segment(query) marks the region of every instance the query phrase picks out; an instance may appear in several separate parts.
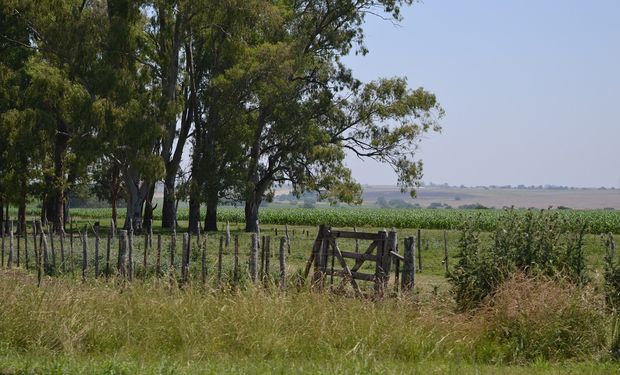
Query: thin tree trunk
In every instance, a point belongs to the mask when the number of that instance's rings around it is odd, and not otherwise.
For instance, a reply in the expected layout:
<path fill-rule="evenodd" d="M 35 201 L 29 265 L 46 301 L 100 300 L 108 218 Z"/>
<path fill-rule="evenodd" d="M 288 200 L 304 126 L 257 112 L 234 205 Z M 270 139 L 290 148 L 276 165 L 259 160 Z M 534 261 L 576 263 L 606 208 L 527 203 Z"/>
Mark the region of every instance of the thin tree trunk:
<path fill-rule="evenodd" d="M 207 208 L 205 220 L 205 226 L 204 224 L 205 231 L 218 231 L 217 224 L 217 208 L 218 200 L 217 191 L 214 192 L 209 190 L 207 198 Z"/>
<path fill-rule="evenodd" d="M 200 203 L 199 199 L 193 195 L 191 195 L 189 201 L 189 226 L 188 231 L 193 234 L 198 233 L 199 229 L 200 217 Z"/>
<path fill-rule="evenodd" d="M 18 234 L 25 234 L 26 232 L 26 190 L 26 180 L 22 179 L 21 183 L 21 187 L 20 196 L 18 207 L 18 228 L 19 230 Z"/>
<path fill-rule="evenodd" d="M 155 188 L 155 183 L 153 183 L 149 189 L 147 197 L 145 201 L 144 208 L 143 226 L 145 230 L 148 230 L 147 226 L 152 223 L 153 217 L 153 212 L 157 205 L 153 206 L 153 200 Z"/>
<path fill-rule="evenodd" d="M 166 174 L 164 182 L 164 192 L 162 210 L 162 228 L 171 228 L 174 226 L 176 218 L 176 204 L 175 200 L 176 186 L 175 184 L 176 170 L 175 170 L 173 175 L 171 172 Z"/>
<path fill-rule="evenodd" d="M 0 196 L 0 237 L 3 237 L 4 235 L 5 230 L 4 227 L 4 214 L 3 216 L 4 210 L 4 201 Z"/>
<path fill-rule="evenodd" d="M 251 199 L 246 201 L 245 206 L 245 219 L 246 223 L 245 230 L 247 232 L 257 232 L 258 228 L 258 213 L 260 202 L 255 199 Z"/>

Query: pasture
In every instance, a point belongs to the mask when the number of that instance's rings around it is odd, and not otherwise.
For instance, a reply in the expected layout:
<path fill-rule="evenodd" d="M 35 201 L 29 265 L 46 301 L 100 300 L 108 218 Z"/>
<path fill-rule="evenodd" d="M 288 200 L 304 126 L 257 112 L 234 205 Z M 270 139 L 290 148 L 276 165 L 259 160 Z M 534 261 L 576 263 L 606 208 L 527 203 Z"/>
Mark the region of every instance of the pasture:
<path fill-rule="evenodd" d="M 287 291 L 280 289 L 277 240 L 285 234 L 285 226 L 276 223 L 290 218 L 296 224 L 314 218 L 305 214 L 316 210 L 298 209 L 301 218 L 293 220 L 295 210 L 263 209 L 261 236 L 271 237 L 271 270 L 261 267 L 259 282 L 252 283 L 248 269 L 252 236 L 242 232 L 242 222 L 230 221 L 231 238 L 239 238 L 239 280 L 234 281 L 234 241 L 223 247 L 220 257 L 220 243 L 225 243 L 225 232 L 202 233 L 200 242 L 190 235 L 189 282 L 179 282 L 183 221 L 174 241 L 172 233 L 154 228 L 152 243 L 137 233 L 133 243 L 133 281 L 119 277 L 117 272 L 118 236 L 111 240 L 110 275 L 105 272 L 108 227 L 103 219 L 107 210 L 75 210 L 74 214 L 73 252 L 69 255 L 71 234 L 64 238 L 65 264 L 60 262 L 59 237 L 55 235 L 55 267 L 42 276 L 41 288 L 37 284 L 33 239 L 28 238 L 29 266 L 25 266 L 24 238 L 20 238 L 20 266 L 14 253 L 12 269 L 2 269 L 0 304 L 0 361 L 5 372 L 47 373 L 290 373 L 394 373 L 413 372 L 516 373 L 604 373 L 618 370 L 609 353 L 614 321 L 601 305 L 605 249 L 598 234 L 586 234 L 583 243 L 587 272 L 592 281 L 585 289 L 544 281 L 513 280 L 509 290 L 545 287 L 545 301 L 533 300 L 531 295 L 510 295 L 536 310 L 519 317 L 530 347 L 520 348 L 519 343 L 504 340 L 497 330 L 509 323 L 501 308 L 503 301 L 488 301 L 476 312 L 456 312 L 446 273 L 444 254 L 447 242 L 449 271 L 458 263 L 458 247 L 462 234 L 458 229 L 433 229 L 433 221 L 421 222 L 418 227 L 397 227 L 399 248 L 405 237 L 421 235 L 416 255 L 416 281 L 413 293 L 399 292 L 381 300 L 357 299 L 350 293 L 330 293 L 334 284 L 327 279 L 328 291 L 318 294 L 302 277 L 318 228 L 313 225 L 287 225 L 291 251 L 286 253 Z M 388 216 L 375 216 L 380 210 L 331 210 L 326 217 L 337 223 L 373 223 Z M 87 276 L 83 278 L 83 244 L 77 232 L 87 229 Z M 91 224 L 99 220 L 100 247 L 97 258 Z M 356 241 L 344 239 L 338 241 L 342 251 L 356 252 Z M 609 212 L 589 211 L 590 220 L 609 219 Z M 356 230 L 372 233 L 391 226 L 356 226 Z M 201 279 L 202 247 L 206 245 L 206 281 Z M 428 216 L 410 216 L 402 220 L 416 219 L 450 211 L 418 210 Z M 470 211 L 455 211 L 454 228 Z M 221 217 L 234 218 L 235 209 L 227 208 L 220 211 Z M 486 243 L 492 240 L 492 233 L 483 231 L 480 238 Z M 395 221 L 404 210 L 386 210 Z M 562 339 L 553 335 L 556 329 L 568 336 Z M 549 304 L 550 300 L 566 301 L 566 305 Z M 485 210 L 481 215 L 500 214 Z M 546 332 L 537 337 L 532 330 Z M 352 230 L 348 225 L 337 229 Z"/>

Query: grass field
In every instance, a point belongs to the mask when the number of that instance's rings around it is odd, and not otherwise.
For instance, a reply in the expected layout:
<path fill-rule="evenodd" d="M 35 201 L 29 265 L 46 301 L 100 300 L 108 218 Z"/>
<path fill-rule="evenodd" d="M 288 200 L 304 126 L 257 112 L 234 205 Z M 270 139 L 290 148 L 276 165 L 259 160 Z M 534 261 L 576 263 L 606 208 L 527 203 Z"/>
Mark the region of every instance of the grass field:
<path fill-rule="evenodd" d="M 0 283 L 0 315 L 0 362 L 4 373 L 329 373 L 505 373 L 514 374 L 537 373 L 614 373 L 620 367 L 605 358 L 602 351 L 582 353 L 569 361 L 539 359 L 531 361 L 510 361 L 512 347 L 497 343 L 489 334 L 491 325 L 469 316 L 453 313 L 448 296 L 443 293 L 431 296 L 372 302 L 314 293 L 304 290 L 284 294 L 251 288 L 241 291 L 215 291 L 198 287 L 170 288 L 167 282 L 139 282 L 122 287 L 113 282 L 105 283 L 93 281 L 84 284 L 62 279 L 47 280 L 43 288 L 37 289 L 33 278 L 20 271 L 3 271 Z"/>
<path fill-rule="evenodd" d="M 548 283 L 531 285 L 518 282 L 507 289 L 536 292 L 510 296 L 473 314 L 456 312 L 443 264 L 444 230 L 422 229 L 422 271 L 416 275 L 415 294 L 373 302 L 329 293 L 318 294 L 298 284 L 298 277 L 308 258 L 318 228 L 313 225 L 290 225 L 291 254 L 287 256 L 288 292 L 283 294 L 277 287 L 277 257 L 272 257 L 271 280 L 268 288 L 251 285 L 247 275 L 247 261 L 250 245 L 250 236 L 242 232 L 243 224 L 232 221 L 232 235 L 240 235 L 241 284 L 235 289 L 228 284 L 232 270 L 232 248 L 224 250 L 222 283 L 217 283 L 217 251 L 221 234 L 209 233 L 207 238 L 209 282 L 201 284 L 199 254 L 193 237 L 189 286 L 182 288 L 169 278 L 169 233 L 155 231 L 162 234 L 162 279 L 154 277 L 155 251 L 147 253 L 147 268 L 143 269 L 144 239 L 136 236 L 134 255 L 136 280 L 130 285 L 113 277 L 94 279 L 94 240 L 89 232 L 89 276 L 85 283 L 81 282 L 81 242 L 75 237 L 72 263 L 67 263 L 64 274 L 58 258 L 57 277 L 44 277 L 41 288 L 36 288 L 36 272 L 24 270 L 23 241 L 20 267 L 0 272 L 0 373 L 92 373 L 119 374 L 166 373 L 456 373 L 474 374 L 587 373 L 617 373 L 620 369 L 609 354 L 612 320 L 599 305 L 604 252 L 598 234 L 586 235 L 584 246 L 591 286 L 582 291 Z M 261 234 L 272 237 L 272 256 L 275 252 L 276 238 L 284 235 L 284 226 L 262 222 Z M 101 218 L 102 211 L 74 212 L 77 228 Z M 448 230 L 449 265 L 454 266 L 459 231 Z M 516 315 L 504 314 L 499 307 L 513 300 L 530 307 Z M 501 332 L 515 322 L 520 323 L 518 338 L 506 338 Z M 399 241 L 417 233 L 416 228 L 398 228 Z M 339 245 L 343 250 L 354 251 L 354 240 L 340 240 Z M 177 274 L 182 242 L 178 233 L 175 261 Z M 103 269 L 106 240 L 102 237 L 99 268 Z M 113 241 L 111 255 L 114 269 L 118 242 Z M 384 228 L 367 225 L 358 230 L 375 232 Z M 70 261 L 66 239 L 66 262 Z M 32 241 L 29 237 L 30 256 L 32 260 Z"/>

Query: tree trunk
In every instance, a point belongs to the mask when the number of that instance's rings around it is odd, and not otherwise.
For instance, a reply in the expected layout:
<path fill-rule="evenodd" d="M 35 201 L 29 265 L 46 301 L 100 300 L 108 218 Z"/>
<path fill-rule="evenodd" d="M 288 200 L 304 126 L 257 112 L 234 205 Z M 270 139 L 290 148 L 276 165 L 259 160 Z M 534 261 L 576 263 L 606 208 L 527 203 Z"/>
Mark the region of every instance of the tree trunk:
<path fill-rule="evenodd" d="M 155 187 L 155 183 L 153 183 L 149 189 L 149 190 L 144 206 L 144 224 L 145 222 L 144 228 L 148 230 L 150 225 L 151 225 L 153 218 L 153 212 L 155 208 L 152 203 L 154 195 Z"/>
<path fill-rule="evenodd" d="M 4 208 L 4 202 L 3 198 L 0 197 L 0 237 L 3 237 L 5 231 L 4 230 L 4 214 L 3 216 Z"/>
<path fill-rule="evenodd" d="M 18 207 L 18 222 L 19 234 L 25 234 L 26 222 L 26 181 L 23 177 L 21 181 L 20 193 L 20 197 Z"/>
<path fill-rule="evenodd" d="M 166 176 L 164 182 L 164 191 L 162 211 L 162 228 L 173 228 L 175 224 L 176 218 L 176 206 L 175 202 L 176 198 L 175 196 L 176 190 L 176 170 L 172 171 L 167 171 Z"/>
<path fill-rule="evenodd" d="M 112 208 L 112 220 L 114 224 L 114 227 L 117 227 L 117 202 L 118 198 L 116 194 L 115 194 L 113 195 L 112 196 L 111 202 Z"/>
<path fill-rule="evenodd" d="M 218 202 L 217 191 L 213 192 L 207 192 L 207 204 L 205 222 L 205 231 L 218 231 L 217 224 L 217 206 Z"/>
<path fill-rule="evenodd" d="M 200 221 L 200 198 L 192 194 L 189 199 L 189 224 L 188 231 L 193 234 L 198 233 L 198 228 Z"/>
<path fill-rule="evenodd" d="M 68 134 L 69 128 L 65 121 L 60 116 L 57 120 L 57 129 L 55 138 L 54 157 L 54 192 L 52 206 L 52 212 L 47 211 L 48 219 L 52 219 L 53 230 L 57 232 L 64 232 L 64 200 L 65 196 L 64 187 L 66 181 L 65 176 L 65 162 L 66 152 L 68 148 L 69 138 Z"/>
<path fill-rule="evenodd" d="M 260 199 L 257 199 L 254 195 L 253 199 L 248 199 L 245 204 L 245 222 L 246 220 L 245 232 L 257 232 L 258 228 L 257 224 L 258 218 L 258 214 L 260 203 Z"/>
<path fill-rule="evenodd" d="M 117 163 L 115 161 L 112 168 L 111 177 L 111 195 L 112 215 L 112 219 L 115 228 L 118 228 L 118 223 L 117 219 L 118 217 L 117 208 L 119 196 L 121 188 L 120 173 L 120 169 Z"/>
<path fill-rule="evenodd" d="M 130 221 L 134 231 L 140 231 L 142 227 L 142 213 L 145 200 L 146 201 L 149 190 L 149 184 L 139 178 L 137 172 L 131 167 L 129 167 L 125 174 L 125 183 L 127 194 L 127 206 L 124 227 L 125 230 L 130 230 Z"/>

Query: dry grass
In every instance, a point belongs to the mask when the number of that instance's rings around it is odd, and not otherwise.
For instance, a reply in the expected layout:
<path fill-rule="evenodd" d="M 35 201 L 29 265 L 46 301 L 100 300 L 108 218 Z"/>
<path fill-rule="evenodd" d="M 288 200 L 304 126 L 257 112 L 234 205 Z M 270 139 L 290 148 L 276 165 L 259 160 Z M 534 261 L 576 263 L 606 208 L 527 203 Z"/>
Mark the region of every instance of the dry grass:
<path fill-rule="evenodd" d="M 506 288 L 518 289 L 519 293 L 500 292 L 492 303 L 475 318 L 454 312 L 452 303 L 442 295 L 421 302 L 413 297 L 374 302 L 303 291 L 284 294 L 256 288 L 239 291 L 206 290 L 201 287 L 189 287 L 181 290 L 163 281 L 137 282 L 129 286 L 94 281 L 83 284 L 67 279 L 46 280 L 39 290 L 33 277 L 18 270 L 1 272 L 0 280 L 0 368 L 35 370 L 45 374 L 57 366 L 62 372 L 135 373 L 192 373 L 253 372 L 346 373 L 350 372 L 399 373 L 419 370 L 433 373 L 452 372 L 466 368 L 473 373 L 492 373 L 500 369 L 518 373 L 528 373 L 522 369 L 502 366 L 531 357 L 510 357 L 511 343 L 500 338 L 504 323 L 516 321 L 523 330 L 529 324 L 534 331 L 546 326 L 554 319 L 589 319 L 592 328 L 574 323 L 548 327 L 570 327 L 585 340 L 579 351 L 564 351 L 536 358 L 594 360 L 601 358 L 604 351 L 590 335 L 599 338 L 598 311 L 588 297 L 581 305 L 575 298 L 575 290 L 554 286 L 549 282 L 534 284 L 514 279 Z M 557 370 L 559 365 L 542 365 L 534 360 L 536 371 Z M 542 287 L 552 289 L 546 294 L 532 293 Z M 590 368 L 590 361 L 575 366 Z M 525 304 L 514 303 L 510 298 L 517 298 Z M 599 368 L 615 367 L 606 363 Z M 556 299 L 572 301 L 573 305 Z M 45 361 L 57 357 L 59 361 Z"/>

